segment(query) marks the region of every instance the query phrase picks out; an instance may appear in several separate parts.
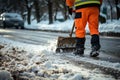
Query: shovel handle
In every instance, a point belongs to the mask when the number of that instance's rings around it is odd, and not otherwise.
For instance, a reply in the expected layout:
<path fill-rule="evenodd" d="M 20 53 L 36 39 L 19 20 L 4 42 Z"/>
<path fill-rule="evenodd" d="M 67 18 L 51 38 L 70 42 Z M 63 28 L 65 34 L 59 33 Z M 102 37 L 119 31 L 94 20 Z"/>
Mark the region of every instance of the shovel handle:
<path fill-rule="evenodd" d="M 75 23 L 74 21 L 72 28 L 71 32 L 70 32 L 69 36 L 72 37 L 73 32 L 75 24 Z"/>

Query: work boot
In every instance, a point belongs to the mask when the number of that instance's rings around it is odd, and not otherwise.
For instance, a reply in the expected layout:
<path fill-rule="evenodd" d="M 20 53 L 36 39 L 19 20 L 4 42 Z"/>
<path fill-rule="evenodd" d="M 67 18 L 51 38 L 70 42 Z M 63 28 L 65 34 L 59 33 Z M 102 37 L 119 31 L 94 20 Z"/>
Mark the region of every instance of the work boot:
<path fill-rule="evenodd" d="M 90 56 L 93 57 L 97 57 L 99 54 L 100 44 L 99 35 L 92 35 L 91 42 L 92 47 L 92 51 L 90 52 Z"/>
<path fill-rule="evenodd" d="M 77 48 L 73 54 L 81 56 L 83 56 L 84 52 L 84 48 L 79 48 L 78 50 Z"/>
<path fill-rule="evenodd" d="M 76 38 L 76 49 L 74 53 L 73 51 L 73 54 L 77 55 L 81 55 L 80 56 L 84 54 L 84 48 L 85 38 Z"/>
<path fill-rule="evenodd" d="M 100 51 L 99 52 L 100 46 L 93 46 L 92 49 L 91 53 L 90 51 L 90 56 L 93 57 L 97 57 L 98 56 Z"/>

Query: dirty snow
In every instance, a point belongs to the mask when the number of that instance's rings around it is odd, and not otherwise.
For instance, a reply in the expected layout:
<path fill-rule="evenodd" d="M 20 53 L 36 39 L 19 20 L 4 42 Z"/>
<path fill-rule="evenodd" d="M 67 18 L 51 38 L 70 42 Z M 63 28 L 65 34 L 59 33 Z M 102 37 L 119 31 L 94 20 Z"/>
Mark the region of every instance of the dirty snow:
<path fill-rule="evenodd" d="M 74 65 L 68 60 L 67 60 L 60 57 L 64 55 L 59 54 L 55 54 L 56 42 L 57 41 L 49 41 L 50 45 L 48 46 L 43 45 L 39 45 L 27 44 L 10 40 L 1 36 L 0 37 L 0 80 L 4 80 L 2 78 L 6 77 L 6 80 L 10 79 L 11 80 L 13 76 L 14 80 L 37 80 L 116 80 L 116 79 L 109 75 L 102 74 L 104 73 L 98 69 L 91 70 L 83 67 L 82 66 L 80 67 Z M 38 23 L 34 20 L 31 25 L 25 24 L 25 27 L 29 29 L 37 29 L 46 30 L 65 31 L 71 31 L 72 26 L 74 21 L 72 19 L 64 22 L 55 21 L 54 24 L 48 24 L 48 21 L 42 21 L 39 23 Z M 72 58 L 78 61 L 84 61 L 92 63 L 98 65 L 106 67 L 114 68 L 115 69 L 120 70 L 120 63 L 114 63 L 106 61 L 99 60 L 95 60 L 88 58 L 84 58 L 76 56 L 75 56 L 71 54 L 66 57 Z M 102 32 L 120 32 L 120 20 L 116 21 L 116 20 L 111 21 L 106 21 L 108 22 L 104 24 L 100 24 L 99 31 Z M 88 27 L 87 26 L 86 29 L 88 33 L 89 31 Z M 7 78 L 6 76 L 7 74 Z"/>
<path fill-rule="evenodd" d="M 55 50 L 56 41 L 50 41 L 51 44 L 49 46 L 35 45 L 22 43 L 10 40 L 1 36 L 0 37 L 0 61 L 1 59 L 0 66 L 0 70 L 2 70 L 9 71 L 15 80 L 19 79 L 22 80 L 26 80 L 30 79 L 31 80 L 115 80 L 112 76 L 103 74 L 99 69 L 95 69 L 93 70 L 87 69 L 83 67 L 79 67 L 74 65 L 69 61 L 64 59 L 61 59 L 60 54 L 55 54 L 54 50 Z M 107 66 L 111 67 L 111 65 L 115 65 L 114 64 L 107 62 L 99 62 L 103 64 L 103 66 Z M 119 68 L 120 70 L 120 66 L 114 66 L 114 68 L 118 69 Z M 97 64 L 99 63 L 97 62 L 93 61 Z M 85 59 L 84 62 L 85 60 L 89 61 L 90 60 Z M 119 63 L 116 65 L 120 65 Z M 107 64 L 109 63 L 110 65 Z M 77 57 L 76 59 L 78 59 Z M 6 74 L 8 74 L 7 72 Z M 10 77 L 9 75 L 8 77 Z"/>

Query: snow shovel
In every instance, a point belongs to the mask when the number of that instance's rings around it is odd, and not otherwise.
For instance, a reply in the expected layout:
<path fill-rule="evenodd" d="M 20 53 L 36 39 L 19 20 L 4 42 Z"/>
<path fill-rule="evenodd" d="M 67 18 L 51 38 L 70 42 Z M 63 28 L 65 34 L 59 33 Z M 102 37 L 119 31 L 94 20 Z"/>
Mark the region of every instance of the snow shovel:
<path fill-rule="evenodd" d="M 72 37 L 73 32 L 75 25 L 75 21 L 72 27 L 72 29 L 68 37 L 63 37 L 59 36 L 58 39 L 56 51 L 56 53 L 65 52 L 71 52 L 75 50 L 76 38 L 74 37 Z"/>

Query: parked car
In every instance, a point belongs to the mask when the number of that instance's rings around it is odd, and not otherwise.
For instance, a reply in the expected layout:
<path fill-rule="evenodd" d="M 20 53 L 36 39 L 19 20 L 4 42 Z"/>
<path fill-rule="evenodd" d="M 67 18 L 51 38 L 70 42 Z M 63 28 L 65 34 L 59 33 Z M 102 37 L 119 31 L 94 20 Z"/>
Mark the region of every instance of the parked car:
<path fill-rule="evenodd" d="M 24 22 L 21 16 L 19 15 L 21 14 L 15 13 L 2 13 L 0 16 L 0 26 L 2 26 L 4 28 L 11 27 L 15 27 L 17 29 L 22 28 L 20 29 L 24 29 Z"/>

